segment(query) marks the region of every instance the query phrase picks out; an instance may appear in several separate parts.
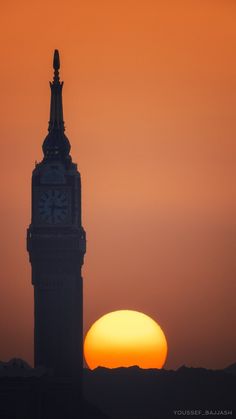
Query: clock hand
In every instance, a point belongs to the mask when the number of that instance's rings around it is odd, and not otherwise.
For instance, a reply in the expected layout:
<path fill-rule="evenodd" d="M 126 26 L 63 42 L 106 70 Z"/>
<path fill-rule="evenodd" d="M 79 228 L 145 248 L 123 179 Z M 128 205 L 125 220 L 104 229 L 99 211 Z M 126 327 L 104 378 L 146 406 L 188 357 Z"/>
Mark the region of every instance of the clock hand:
<path fill-rule="evenodd" d="M 51 217 L 53 215 L 55 207 L 54 203 L 53 202 L 50 206 L 49 204 L 49 207 L 51 211 Z"/>

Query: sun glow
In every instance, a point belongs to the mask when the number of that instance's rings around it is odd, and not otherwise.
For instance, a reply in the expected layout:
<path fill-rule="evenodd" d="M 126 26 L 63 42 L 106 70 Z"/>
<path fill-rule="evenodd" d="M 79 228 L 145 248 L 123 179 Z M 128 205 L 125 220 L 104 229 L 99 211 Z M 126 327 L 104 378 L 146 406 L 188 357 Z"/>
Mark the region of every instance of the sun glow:
<path fill-rule="evenodd" d="M 148 316 L 140 312 L 128 310 L 119 310 L 107 314 L 103 316 L 94 323 L 89 330 L 86 336 L 84 344 L 84 353 L 86 361 L 91 370 L 99 366 L 110 368 L 123 367 L 127 367 L 135 365 L 145 369 L 150 368 L 162 368 L 165 362 L 167 354 L 167 342 L 164 334 L 160 326 L 152 319 Z"/>

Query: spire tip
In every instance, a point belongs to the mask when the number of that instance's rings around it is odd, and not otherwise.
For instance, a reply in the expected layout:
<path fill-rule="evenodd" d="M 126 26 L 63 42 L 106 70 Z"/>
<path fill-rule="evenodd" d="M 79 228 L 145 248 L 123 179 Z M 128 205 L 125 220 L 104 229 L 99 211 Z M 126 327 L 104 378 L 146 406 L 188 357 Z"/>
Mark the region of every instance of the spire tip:
<path fill-rule="evenodd" d="M 53 66 L 54 70 L 59 70 L 60 68 L 60 61 L 59 52 L 56 48 L 54 52 L 53 62 Z"/>

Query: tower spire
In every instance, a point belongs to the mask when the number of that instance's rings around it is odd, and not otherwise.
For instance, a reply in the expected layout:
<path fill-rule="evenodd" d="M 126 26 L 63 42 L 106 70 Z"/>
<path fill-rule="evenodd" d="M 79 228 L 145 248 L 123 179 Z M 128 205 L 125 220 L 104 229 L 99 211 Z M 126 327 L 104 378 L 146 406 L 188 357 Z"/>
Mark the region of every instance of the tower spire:
<path fill-rule="evenodd" d="M 54 73 L 53 82 L 50 82 L 51 92 L 51 101 L 50 114 L 49 129 L 48 127 L 49 132 L 54 128 L 62 129 L 64 133 L 64 129 L 63 112 L 62 98 L 62 94 L 63 82 L 60 82 L 59 72 L 60 66 L 59 50 L 58 52 L 57 48 L 54 52 L 53 63 Z"/>
<path fill-rule="evenodd" d="M 43 150 L 45 159 L 56 159 L 60 158 L 64 159 L 69 157 L 70 148 L 70 144 L 67 138 L 64 133 L 65 130 L 63 116 L 62 91 L 63 86 L 63 82 L 60 82 L 59 70 L 60 68 L 60 62 L 59 51 L 55 48 L 53 59 L 54 76 L 52 82 L 50 82 L 51 93 L 50 116 L 49 124 L 48 129 L 49 133 L 45 139 L 43 146 Z"/>

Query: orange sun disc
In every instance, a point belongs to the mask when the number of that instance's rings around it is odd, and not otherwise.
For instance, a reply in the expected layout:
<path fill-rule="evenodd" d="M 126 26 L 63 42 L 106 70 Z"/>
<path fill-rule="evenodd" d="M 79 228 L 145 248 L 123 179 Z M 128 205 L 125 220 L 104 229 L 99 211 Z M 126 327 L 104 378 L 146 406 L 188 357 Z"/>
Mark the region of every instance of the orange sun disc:
<path fill-rule="evenodd" d="M 135 365 L 145 369 L 152 368 L 162 368 L 165 362 L 167 354 L 167 342 L 164 334 L 160 326 L 152 319 L 148 316 L 140 312 L 129 310 L 119 310 L 107 314 L 98 319 L 90 328 L 85 338 L 84 347 L 84 353 L 86 361 L 90 369 L 102 366 L 108 368 L 127 367 Z"/>

